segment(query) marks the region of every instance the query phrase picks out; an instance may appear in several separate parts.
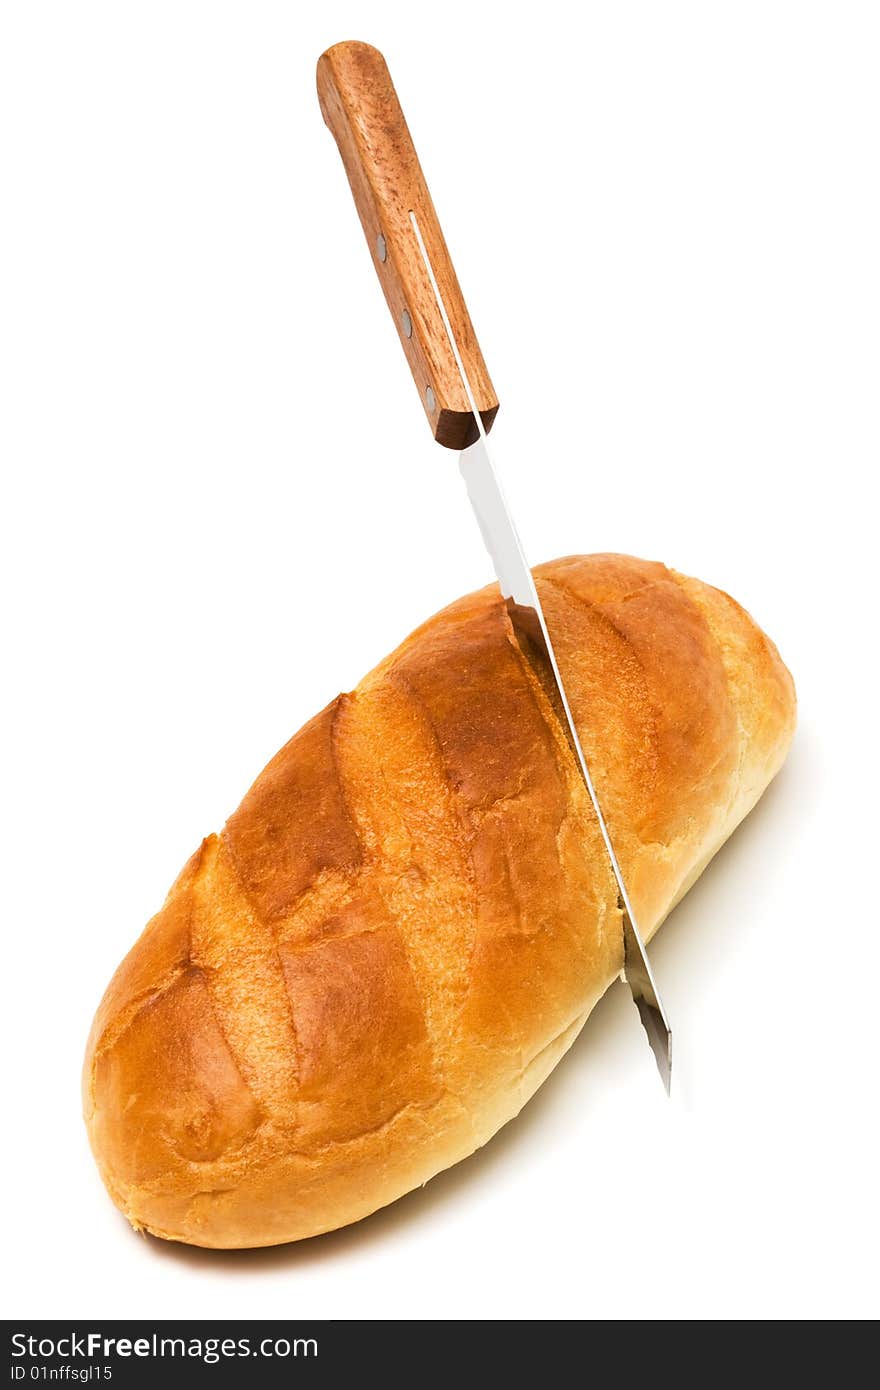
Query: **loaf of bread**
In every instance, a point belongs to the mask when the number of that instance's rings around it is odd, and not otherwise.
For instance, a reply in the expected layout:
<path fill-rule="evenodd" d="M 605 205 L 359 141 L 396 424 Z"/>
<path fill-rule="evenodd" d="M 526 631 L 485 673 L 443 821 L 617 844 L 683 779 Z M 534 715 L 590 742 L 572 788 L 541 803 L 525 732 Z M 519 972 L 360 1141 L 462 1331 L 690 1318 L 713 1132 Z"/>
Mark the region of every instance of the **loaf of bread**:
<path fill-rule="evenodd" d="M 95 1017 L 84 1065 L 84 1107 L 91 1143 L 107 1188 L 132 1225 L 164 1238 L 212 1247 L 250 1247 L 298 1240 L 359 1220 L 472 1153 L 519 1111 L 574 1041 L 594 1004 L 622 969 L 622 930 L 615 885 L 594 814 L 540 673 L 517 645 L 496 585 L 454 603 L 419 628 L 357 688 L 316 715 L 269 763 L 221 833 L 206 838 L 113 978 Z M 539 566 L 536 576 L 578 728 L 641 927 L 648 938 L 763 792 L 784 758 L 794 728 L 795 689 L 774 645 L 728 595 L 655 563 L 599 554 Z"/>

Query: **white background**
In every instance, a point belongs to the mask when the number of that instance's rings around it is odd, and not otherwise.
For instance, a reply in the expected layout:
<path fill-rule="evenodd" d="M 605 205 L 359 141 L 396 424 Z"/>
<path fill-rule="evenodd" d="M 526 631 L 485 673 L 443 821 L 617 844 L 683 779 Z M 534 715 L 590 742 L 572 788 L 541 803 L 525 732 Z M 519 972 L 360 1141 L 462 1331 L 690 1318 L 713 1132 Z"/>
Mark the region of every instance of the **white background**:
<path fill-rule="evenodd" d="M 4 682 L 4 1234 L 7 1316 L 840 1317 L 877 1314 L 876 597 L 875 562 L 880 296 L 878 8 L 854 3 L 354 4 L 5 3 L 0 36 Z M 615 549 L 664 560 L 732 591 L 776 639 L 799 684 L 800 728 L 787 769 L 658 938 L 652 953 L 676 1032 L 677 1092 L 667 1105 L 624 989 L 615 985 L 543 1092 L 482 1154 L 357 1228 L 275 1252 L 217 1254 L 135 1237 L 100 1187 L 80 1118 L 79 1069 L 90 1018 L 109 975 L 204 832 L 220 827 L 268 756 L 313 712 L 357 679 L 432 610 L 491 577 L 451 456 L 433 445 L 366 252 L 337 152 L 318 112 L 312 70 L 323 47 L 351 36 L 383 47 L 396 80 L 502 402 L 494 448 L 530 557 Z"/>

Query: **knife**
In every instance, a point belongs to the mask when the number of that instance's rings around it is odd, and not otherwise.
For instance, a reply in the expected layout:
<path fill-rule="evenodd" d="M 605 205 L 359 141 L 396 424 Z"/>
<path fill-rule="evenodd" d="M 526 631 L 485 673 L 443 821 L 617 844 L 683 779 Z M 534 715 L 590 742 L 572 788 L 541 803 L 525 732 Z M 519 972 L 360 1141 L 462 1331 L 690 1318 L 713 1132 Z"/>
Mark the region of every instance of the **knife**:
<path fill-rule="evenodd" d="M 671 1085 L 672 1035 L 574 721 L 536 586 L 488 451 L 487 438 L 499 406 L 385 60 L 377 50 L 360 42 L 343 42 L 327 50 L 318 61 L 317 84 L 322 115 L 338 146 L 380 281 L 434 437 L 447 448 L 460 450 L 460 468 L 519 643 L 544 675 L 593 807 L 617 885 L 624 940 L 624 973 L 668 1093 Z"/>

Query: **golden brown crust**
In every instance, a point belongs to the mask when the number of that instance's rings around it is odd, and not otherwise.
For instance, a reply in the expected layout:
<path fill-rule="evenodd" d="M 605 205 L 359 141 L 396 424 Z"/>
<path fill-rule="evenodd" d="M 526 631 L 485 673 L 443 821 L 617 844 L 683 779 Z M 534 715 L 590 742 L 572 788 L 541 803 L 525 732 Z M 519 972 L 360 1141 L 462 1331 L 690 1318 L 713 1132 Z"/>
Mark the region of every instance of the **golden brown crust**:
<path fill-rule="evenodd" d="M 334 755 L 334 726 L 343 697 L 338 697 L 282 748 L 265 769 L 225 828 L 224 838 L 242 885 L 258 913 L 272 921 L 283 917 L 320 874 L 335 871 L 349 875 L 355 872 L 361 860 L 360 846 L 345 803 Z M 310 808 L 308 818 L 302 815 L 303 806 Z"/>
<path fill-rule="evenodd" d="M 95 1020 L 86 1056 L 83 1097 L 91 1141 L 109 1191 L 132 1223 L 166 1237 L 211 1246 L 248 1246 L 297 1239 L 357 1220 L 473 1151 L 520 1108 L 556 1063 L 623 962 L 614 883 L 595 820 L 540 673 L 520 650 L 494 586 L 454 604 L 422 626 L 350 695 L 340 697 L 299 732 L 268 765 L 218 838 L 205 841 L 111 982 Z M 554 561 L 536 572 L 570 699 L 637 913 L 649 936 L 753 803 L 782 762 L 793 730 L 795 691 L 775 648 L 733 599 L 661 566 L 616 555 Z"/>

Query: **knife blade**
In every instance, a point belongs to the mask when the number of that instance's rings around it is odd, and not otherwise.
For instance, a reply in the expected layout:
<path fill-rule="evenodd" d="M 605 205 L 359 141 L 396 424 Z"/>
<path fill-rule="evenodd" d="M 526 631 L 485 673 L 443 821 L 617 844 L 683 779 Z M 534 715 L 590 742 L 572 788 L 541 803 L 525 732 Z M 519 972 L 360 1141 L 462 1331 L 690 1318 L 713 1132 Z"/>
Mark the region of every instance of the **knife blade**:
<path fill-rule="evenodd" d="M 488 449 L 488 439 L 415 212 L 410 211 L 411 224 L 475 421 L 479 438 L 459 454 L 459 466 L 474 513 L 493 564 L 514 630 L 524 650 L 533 649 L 552 674 L 558 704 L 563 712 L 563 727 L 591 801 L 616 882 L 624 936 L 624 976 L 641 1019 L 668 1095 L 671 1088 L 672 1036 L 626 886 L 577 731 L 536 585 Z"/>
<path fill-rule="evenodd" d="M 383 56 L 364 43 L 345 42 L 328 49 L 318 62 L 317 85 L 322 114 L 338 145 L 378 276 L 435 439 L 449 449 L 461 449 L 460 467 L 519 642 L 551 684 L 550 692 L 591 802 L 614 875 L 623 927 L 624 973 L 668 1093 L 671 1080 L 672 1037 L 609 831 L 580 741 L 535 583 L 488 451 L 487 435 L 499 406 L 400 105 Z"/>

